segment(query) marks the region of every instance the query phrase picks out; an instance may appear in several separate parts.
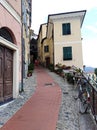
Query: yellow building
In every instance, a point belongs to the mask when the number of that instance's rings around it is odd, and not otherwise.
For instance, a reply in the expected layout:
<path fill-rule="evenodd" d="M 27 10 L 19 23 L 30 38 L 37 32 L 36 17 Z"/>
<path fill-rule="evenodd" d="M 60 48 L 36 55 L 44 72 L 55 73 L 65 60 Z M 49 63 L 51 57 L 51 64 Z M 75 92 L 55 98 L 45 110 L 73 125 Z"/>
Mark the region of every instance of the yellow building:
<path fill-rule="evenodd" d="M 38 40 L 38 47 L 39 51 L 38 55 L 41 63 L 44 63 L 45 66 L 47 66 L 50 64 L 54 64 L 54 66 L 59 63 L 63 65 L 70 66 L 74 65 L 75 66 L 81 68 L 83 68 L 83 63 L 82 46 L 81 29 L 86 12 L 86 10 L 82 10 L 82 11 L 69 12 L 65 13 L 55 14 L 48 15 L 48 20 L 47 24 L 42 24 L 40 28 Z"/>
<path fill-rule="evenodd" d="M 30 62 L 30 34 L 31 20 L 31 13 L 32 1 L 30 0 L 22 0 L 22 77 L 24 81 L 22 82 L 24 82 L 26 77 L 27 77 L 28 70 L 28 66 Z"/>

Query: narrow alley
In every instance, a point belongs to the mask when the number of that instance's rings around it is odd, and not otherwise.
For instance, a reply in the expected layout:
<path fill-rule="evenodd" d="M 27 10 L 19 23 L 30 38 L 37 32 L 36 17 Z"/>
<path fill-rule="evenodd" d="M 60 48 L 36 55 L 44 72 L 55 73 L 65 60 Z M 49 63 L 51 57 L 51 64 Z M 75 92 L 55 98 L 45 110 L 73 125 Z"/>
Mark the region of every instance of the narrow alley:
<path fill-rule="evenodd" d="M 11 130 L 9 129 L 20 130 L 60 130 L 97 130 L 97 128 L 90 115 L 89 114 L 83 115 L 82 116 L 79 112 L 78 101 L 77 101 L 73 98 L 77 95 L 77 91 L 76 88 L 72 85 L 67 83 L 67 81 L 62 78 L 54 73 L 49 71 L 49 70 L 41 68 L 42 67 L 39 67 L 35 68 L 34 72 L 31 78 L 30 79 L 28 78 L 26 82 L 30 81 L 30 85 L 26 86 L 25 87 L 25 92 L 17 99 L 16 98 L 13 102 L 1 109 L 0 107 L 0 120 L 1 130 Z M 16 114 L 13 112 L 16 107 L 18 109 L 14 111 L 17 113 Z M 17 102 L 15 104 L 16 99 L 17 100 Z M 10 107 L 10 112 L 9 109 L 9 105 Z M 27 86 L 29 90 L 26 88 Z M 22 101 L 23 99 L 24 103 Z M 26 95 L 27 97 L 24 96 Z M 22 102 L 21 104 L 19 103 Z M 5 112 L 6 109 L 6 114 Z"/>

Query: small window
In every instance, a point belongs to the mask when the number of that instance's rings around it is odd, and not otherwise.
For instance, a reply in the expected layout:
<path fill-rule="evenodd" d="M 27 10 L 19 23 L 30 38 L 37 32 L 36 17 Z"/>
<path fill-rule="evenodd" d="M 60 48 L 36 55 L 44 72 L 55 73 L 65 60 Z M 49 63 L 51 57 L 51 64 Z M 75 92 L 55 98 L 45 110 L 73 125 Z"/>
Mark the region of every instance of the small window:
<path fill-rule="evenodd" d="M 72 60 L 72 47 L 63 47 L 63 60 Z"/>
<path fill-rule="evenodd" d="M 1 29 L 0 27 L 0 36 L 9 41 L 13 43 L 14 43 L 13 39 L 11 35 L 11 34 L 6 27 L 2 27 Z"/>
<path fill-rule="evenodd" d="M 44 46 L 44 52 L 49 52 L 49 46 Z"/>
<path fill-rule="evenodd" d="M 63 35 L 67 35 L 71 34 L 71 32 L 70 23 L 66 23 L 62 24 L 62 33 Z"/>

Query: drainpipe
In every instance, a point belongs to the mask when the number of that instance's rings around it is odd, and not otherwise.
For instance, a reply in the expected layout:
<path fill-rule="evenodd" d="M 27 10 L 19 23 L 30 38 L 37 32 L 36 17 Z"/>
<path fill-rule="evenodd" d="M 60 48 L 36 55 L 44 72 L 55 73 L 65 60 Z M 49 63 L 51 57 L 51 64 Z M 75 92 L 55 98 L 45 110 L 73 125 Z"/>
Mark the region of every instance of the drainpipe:
<path fill-rule="evenodd" d="M 21 60 L 22 64 L 21 69 L 21 85 L 20 92 L 23 92 L 24 91 L 23 86 L 23 10 L 22 5 L 23 7 L 22 3 L 23 5 L 23 0 L 21 0 Z"/>
<path fill-rule="evenodd" d="M 53 63 L 55 66 L 55 59 L 54 55 L 55 57 L 54 52 L 54 23 L 53 26 L 53 32 L 51 33 L 53 33 L 52 37 L 53 41 Z M 55 69 L 55 68 L 56 67 L 52 68 Z"/>

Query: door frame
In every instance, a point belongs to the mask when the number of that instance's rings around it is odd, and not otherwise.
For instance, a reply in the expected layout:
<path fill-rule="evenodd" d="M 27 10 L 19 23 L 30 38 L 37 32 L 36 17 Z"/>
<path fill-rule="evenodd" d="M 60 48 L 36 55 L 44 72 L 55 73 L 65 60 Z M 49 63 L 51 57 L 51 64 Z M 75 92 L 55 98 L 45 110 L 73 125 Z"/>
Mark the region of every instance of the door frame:
<path fill-rule="evenodd" d="M 19 60 L 20 62 L 19 57 L 19 50 L 17 46 L 13 43 L 12 43 L 1 37 L 0 38 L 0 46 L 1 44 L 4 48 L 4 46 L 10 49 L 11 50 L 13 50 L 13 98 L 17 98 L 17 97 L 19 94 L 19 75 L 18 77 L 19 73 Z"/>
<path fill-rule="evenodd" d="M 47 69 L 50 63 L 50 57 L 45 57 L 46 63 L 46 64 Z"/>

